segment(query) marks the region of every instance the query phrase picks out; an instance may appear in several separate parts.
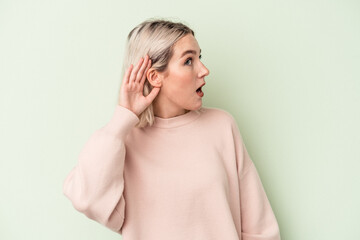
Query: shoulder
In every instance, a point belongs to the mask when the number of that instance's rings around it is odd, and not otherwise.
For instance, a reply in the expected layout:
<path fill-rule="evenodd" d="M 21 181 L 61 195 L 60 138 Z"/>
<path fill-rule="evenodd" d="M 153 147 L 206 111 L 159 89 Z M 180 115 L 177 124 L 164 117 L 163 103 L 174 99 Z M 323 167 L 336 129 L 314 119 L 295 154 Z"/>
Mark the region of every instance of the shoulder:
<path fill-rule="evenodd" d="M 217 123 L 225 123 L 232 124 L 236 123 L 235 119 L 231 113 L 223 109 L 218 108 L 214 107 L 207 107 L 203 106 L 197 111 L 200 111 L 203 116 L 204 119 L 211 119 L 216 120 Z"/>

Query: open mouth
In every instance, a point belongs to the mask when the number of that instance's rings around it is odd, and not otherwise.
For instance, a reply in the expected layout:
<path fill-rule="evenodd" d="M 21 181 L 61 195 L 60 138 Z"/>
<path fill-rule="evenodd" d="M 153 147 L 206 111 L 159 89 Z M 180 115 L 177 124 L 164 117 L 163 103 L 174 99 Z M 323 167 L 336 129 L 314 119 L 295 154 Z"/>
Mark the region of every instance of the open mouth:
<path fill-rule="evenodd" d="M 201 91 L 203 90 L 201 88 L 203 87 L 199 87 L 196 91 L 199 96 L 201 97 L 205 94 Z"/>

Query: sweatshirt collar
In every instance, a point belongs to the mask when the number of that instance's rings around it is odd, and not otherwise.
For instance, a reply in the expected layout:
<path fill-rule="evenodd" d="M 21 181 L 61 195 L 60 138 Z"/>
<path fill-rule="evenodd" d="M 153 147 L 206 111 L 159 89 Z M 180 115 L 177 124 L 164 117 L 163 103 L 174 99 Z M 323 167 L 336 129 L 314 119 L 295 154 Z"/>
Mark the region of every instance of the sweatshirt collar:
<path fill-rule="evenodd" d="M 172 128 L 177 127 L 188 124 L 189 123 L 196 119 L 200 116 L 200 111 L 196 110 L 190 110 L 190 111 L 184 114 L 177 116 L 169 118 L 163 118 L 155 116 L 154 115 L 155 120 L 153 126 L 152 124 L 153 127 L 162 128 Z"/>

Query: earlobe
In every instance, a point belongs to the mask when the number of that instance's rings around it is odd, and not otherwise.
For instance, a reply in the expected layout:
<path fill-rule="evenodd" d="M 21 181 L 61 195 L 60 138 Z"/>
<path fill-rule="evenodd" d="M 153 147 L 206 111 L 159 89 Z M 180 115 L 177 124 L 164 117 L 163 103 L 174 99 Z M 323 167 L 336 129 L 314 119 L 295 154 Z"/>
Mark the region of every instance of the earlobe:
<path fill-rule="evenodd" d="M 161 76 L 155 69 L 151 68 L 148 70 L 146 75 L 149 82 L 153 87 L 161 87 L 162 83 L 161 80 Z"/>

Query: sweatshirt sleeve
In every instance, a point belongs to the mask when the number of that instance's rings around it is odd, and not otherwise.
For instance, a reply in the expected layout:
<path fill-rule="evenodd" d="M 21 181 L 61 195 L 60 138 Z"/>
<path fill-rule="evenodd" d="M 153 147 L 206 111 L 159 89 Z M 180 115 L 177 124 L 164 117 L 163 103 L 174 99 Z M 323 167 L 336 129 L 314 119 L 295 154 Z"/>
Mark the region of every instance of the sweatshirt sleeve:
<path fill-rule="evenodd" d="M 280 240 L 280 234 L 279 227 L 271 206 L 264 189 L 262 183 L 255 166 L 248 153 L 237 125 L 233 117 L 232 120 L 232 128 L 235 144 L 237 166 L 240 190 L 241 221 L 242 231 L 242 240 Z"/>
<path fill-rule="evenodd" d="M 65 179 L 63 183 L 63 193 L 72 203 L 75 209 L 84 214 L 89 218 L 96 221 L 114 231 L 121 234 L 123 224 L 125 216 L 125 201 L 123 196 L 124 184 L 123 172 L 126 151 L 124 142 L 127 135 L 139 120 L 138 116 L 130 110 L 124 107 L 117 105 L 111 120 L 103 127 L 94 132 L 83 147 L 78 157 L 78 163 L 70 172 Z"/>

